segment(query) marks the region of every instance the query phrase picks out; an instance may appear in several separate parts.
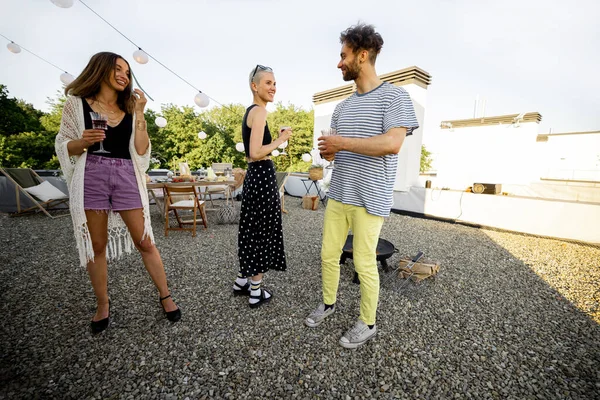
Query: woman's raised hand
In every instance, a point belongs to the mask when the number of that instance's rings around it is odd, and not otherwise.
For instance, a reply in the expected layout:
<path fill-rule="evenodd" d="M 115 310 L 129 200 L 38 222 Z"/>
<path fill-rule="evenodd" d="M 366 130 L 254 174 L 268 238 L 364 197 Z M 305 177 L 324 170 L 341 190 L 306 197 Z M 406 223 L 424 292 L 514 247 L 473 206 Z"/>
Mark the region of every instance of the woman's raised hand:
<path fill-rule="evenodd" d="M 281 130 L 279 136 L 282 142 L 288 141 L 291 136 L 293 132 L 292 133 L 292 128 L 289 127 L 285 127 L 287 128 Z"/>
<path fill-rule="evenodd" d="M 139 114 L 143 114 L 144 112 L 145 106 L 147 102 L 147 99 L 144 94 L 141 90 L 136 88 L 133 95 L 136 101 L 135 102 L 135 112 Z"/>

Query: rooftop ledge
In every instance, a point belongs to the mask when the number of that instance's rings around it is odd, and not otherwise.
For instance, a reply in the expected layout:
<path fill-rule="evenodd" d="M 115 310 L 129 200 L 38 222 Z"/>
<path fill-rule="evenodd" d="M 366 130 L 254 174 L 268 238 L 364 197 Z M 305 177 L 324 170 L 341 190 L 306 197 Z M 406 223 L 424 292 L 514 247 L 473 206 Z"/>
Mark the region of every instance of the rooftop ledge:
<path fill-rule="evenodd" d="M 441 121 L 440 125 L 441 129 L 448 129 L 492 125 L 516 124 L 523 123 L 533 122 L 537 123 L 541 122 L 542 118 L 541 114 L 537 112 L 531 112 L 529 113 L 504 115 L 457 120 L 449 120 Z"/>

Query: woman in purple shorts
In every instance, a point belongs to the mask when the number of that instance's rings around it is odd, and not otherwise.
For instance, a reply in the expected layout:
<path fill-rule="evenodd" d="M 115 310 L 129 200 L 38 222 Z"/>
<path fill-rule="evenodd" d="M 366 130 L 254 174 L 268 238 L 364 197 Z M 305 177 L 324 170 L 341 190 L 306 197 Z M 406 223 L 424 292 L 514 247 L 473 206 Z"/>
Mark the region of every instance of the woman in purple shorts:
<path fill-rule="evenodd" d="M 124 253 L 130 253 L 134 246 L 140 253 L 145 266 L 159 292 L 159 299 L 168 319 L 176 323 L 181 317 L 181 312 L 171 298 L 161 257 L 154 244 L 145 179 L 145 173 L 149 166 L 150 151 L 151 147 L 144 117 L 144 110 L 147 100 L 141 90 L 132 90 L 130 65 L 119 55 L 108 52 L 101 52 L 93 56 L 81 74 L 64 89 L 68 97 L 64 106 L 60 130 L 56 138 L 56 151 L 69 188 L 71 213 L 81 266 L 86 266 L 97 300 L 97 309 L 91 323 L 92 333 L 98 333 L 106 329 L 109 323 L 109 300 L 107 284 L 107 260 L 117 259 Z M 92 112 L 107 115 L 108 123 L 107 130 L 92 129 Z"/>

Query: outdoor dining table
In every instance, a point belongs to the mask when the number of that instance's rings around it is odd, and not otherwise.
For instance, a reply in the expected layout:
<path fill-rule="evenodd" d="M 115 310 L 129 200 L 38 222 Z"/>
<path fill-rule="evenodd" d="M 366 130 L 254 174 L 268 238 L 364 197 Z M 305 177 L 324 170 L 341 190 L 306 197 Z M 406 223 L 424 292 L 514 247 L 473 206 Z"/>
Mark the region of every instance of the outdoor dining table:
<path fill-rule="evenodd" d="M 203 193 L 201 188 L 204 187 L 220 185 L 225 186 L 230 186 L 234 187 L 236 183 L 232 178 L 228 180 L 199 180 L 192 182 L 148 182 L 146 185 L 148 191 L 150 195 L 154 200 L 159 208 L 162 212 L 163 215 L 165 211 L 164 203 L 164 199 L 162 202 L 156 195 L 154 192 L 155 189 L 163 189 L 163 200 L 166 195 L 165 189 L 166 185 L 177 186 L 194 186 L 199 187 L 200 193 Z M 226 204 L 229 204 L 230 196 L 226 196 Z"/>

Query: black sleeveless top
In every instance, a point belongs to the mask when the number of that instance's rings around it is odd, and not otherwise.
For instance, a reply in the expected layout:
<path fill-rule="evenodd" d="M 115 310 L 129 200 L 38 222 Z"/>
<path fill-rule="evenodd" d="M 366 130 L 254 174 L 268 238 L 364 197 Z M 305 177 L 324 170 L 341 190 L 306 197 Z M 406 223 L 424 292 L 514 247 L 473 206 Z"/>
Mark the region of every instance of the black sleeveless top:
<path fill-rule="evenodd" d="M 251 109 L 258 105 L 254 104 L 248 107 L 243 118 L 242 125 L 242 137 L 244 145 L 246 157 L 250 158 L 250 144 L 251 128 L 247 126 L 247 118 L 249 113 Z M 272 141 L 272 139 L 268 125 L 268 123 L 265 124 L 262 146 L 263 145 L 270 144 Z"/>
<path fill-rule="evenodd" d="M 132 132 L 133 115 L 126 113 L 121 122 L 115 127 L 108 126 L 103 144 L 104 149 L 111 153 L 99 153 L 95 155 L 101 155 L 101 156 L 110 158 L 131 159 L 131 155 L 129 149 L 129 145 Z M 82 98 L 84 114 L 85 129 L 92 129 L 92 123 L 90 114 L 93 110 L 85 99 Z M 90 154 L 95 154 L 92 152 L 99 149 L 99 143 L 95 143 L 87 149 Z"/>

